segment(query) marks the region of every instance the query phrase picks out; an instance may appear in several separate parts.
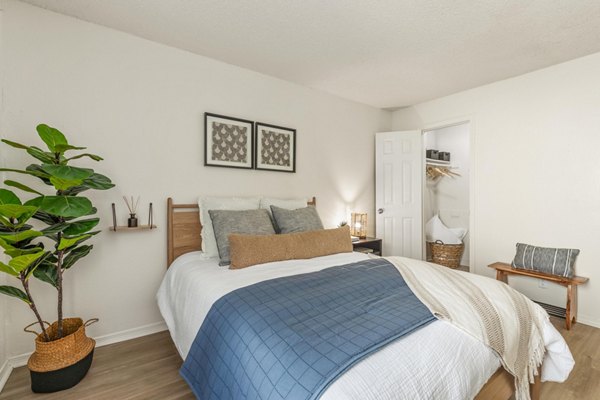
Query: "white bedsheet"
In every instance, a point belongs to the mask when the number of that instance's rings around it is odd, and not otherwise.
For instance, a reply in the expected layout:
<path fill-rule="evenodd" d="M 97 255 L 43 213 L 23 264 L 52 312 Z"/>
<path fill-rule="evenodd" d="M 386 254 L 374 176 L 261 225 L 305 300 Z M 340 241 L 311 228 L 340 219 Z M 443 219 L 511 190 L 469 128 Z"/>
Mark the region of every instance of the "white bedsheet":
<path fill-rule="evenodd" d="M 367 399 L 472 399 L 500 365 L 498 358 L 488 347 L 444 321 L 436 321 L 394 342 L 360 361 L 335 381 L 322 396 L 322 400 Z M 355 262 L 369 257 L 360 253 L 345 253 L 305 260 L 297 260 L 269 263 L 239 270 L 231 270 L 218 266 L 217 259 L 207 259 L 199 251 L 180 256 L 170 267 L 157 294 L 158 304 L 179 353 L 184 360 L 195 337 L 212 304 L 226 293 L 267 279 L 317 271 L 327 267 Z M 544 336 L 547 352 L 542 371 L 542 380 L 564 381 L 575 363 L 563 338 L 549 322 L 544 328 Z"/>

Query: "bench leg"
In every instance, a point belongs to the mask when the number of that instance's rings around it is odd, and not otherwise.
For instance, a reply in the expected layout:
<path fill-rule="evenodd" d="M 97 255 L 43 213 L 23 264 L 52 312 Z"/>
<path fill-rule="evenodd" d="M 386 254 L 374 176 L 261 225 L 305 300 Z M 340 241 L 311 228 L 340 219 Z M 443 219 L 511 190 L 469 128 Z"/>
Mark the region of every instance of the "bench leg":
<path fill-rule="evenodd" d="M 504 283 L 508 284 L 508 274 L 505 273 L 499 270 L 497 270 L 496 277 L 497 280 L 500 281 L 504 282 Z"/>
<path fill-rule="evenodd" d="M 530 385 L 530 394 L 531 400 L 540 400 L 542 382 L 541 381 L 541 368 L 539 368 L 537 372 L 537 374 L 534 379 L 534 383 Z"/>
<path fill-rule="evenodd" d="M 572 325 L 576 323 L 577 311 L 577 285 L 567 285 L 567 294 L 566 317 L 566 329 L 570 330 Z"/>

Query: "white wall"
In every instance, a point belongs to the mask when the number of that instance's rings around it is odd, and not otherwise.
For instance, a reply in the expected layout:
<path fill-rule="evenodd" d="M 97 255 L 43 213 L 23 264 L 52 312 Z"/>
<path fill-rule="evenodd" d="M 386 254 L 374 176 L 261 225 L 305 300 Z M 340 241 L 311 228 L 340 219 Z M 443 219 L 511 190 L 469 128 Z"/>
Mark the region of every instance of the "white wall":
<path fill-rule="evenodd" d="M 7 336 L 6 332 L 7 316 L 6 300 L 3 295 L 0 295 L 0 391 L 7 377 L 8 369 L 7 361 L 8 357 L 7 350 Z M 3 44 L 4 40 L 3 33 L 3 16 L 2 5 L 0 2 L 0 88 L 2 87 L 4 75 L 3 72 Z M 0 166 L 4 166 L 4 150 L 0 148 Z M 0 118 L 0 132 L 4 130 L 3 118 Z M 4 276 L 0 276 L 0 285 L 6 284 Z M 1 114 L 3 107 L 2 97 L 0 95 L 0 114 Z M 6 262 L 4 254 L 0 254 L 0 261 Z M 0 173 L 0 181 L 4 182 L 4 173 Z"/>
<path fill-rule="evenodd" d="M 435 213 L 439 213 L 440 218 L 448 228 L 463 228 L 469 230 L 470 200 L 470 131 L 469 124 L 466 123 L 427 131 L 424 136 L 424 141 L 427 149 L 431 148 L 451 153 L 451 165 L 456 168 L 452 170 L 461 175 L 452 178 L 448 177 L 443 177 L 433 182 L 429 180 L 426 181 L 426 189 L 424 193 L 424 219 L 426 223 Z M 463 240 L 465 247 L 460 265 L 469 266 L 470 242 L 470 237 L 468 232 Z"/>
<path fill-rule="evenodd" d="M 326 225 L 332 227 L 343 219 L 346 207 L 374 211 L 374 132 L 390 130 L 392 113 L 382 111 L 136 37 L 9 0 L 5 2 L 3 59 L 6 76 L 4 87 L 5 107 L 2 114 L 4 121 L 2 136 L 26 143 L 36 143 L 35 125 L 44 122 L 62 129 L 74 144 L 88 146 L 90 151 L 104 156 L 105 161 L 99 164 L 85 163 L 113 178 L 117 188 L 91 196 L 98 208 L 103 232 L 93 240 L 94 252 L 66 275 L 66 314 L 100 318 L 100 323 L 89 328 L 92 335 L 100 336 L 161 322 L 154 296 L 166 268 L 166 197 L 173 196 L 176 202 L 195 202 L 199 195 L 263 195 L 285 197 L 317 195 L 318 208 Z M 208 167 L 203 166 L 203 113 L 207 111 L 297 128 L 297 174 Z M 115 201 L 123 223 L 127 215 L 121 198 L 123 194 L 141 195 L 143 204 L 141 215 L 145 222 L 148 201 L 154 202 L 158 230 L 133 233 L 112 233 L 106 229 L 111 223 L 110 204 Z M 9 333 L 10 357 L 32 350 L 32 337 L 23 333 L 21 328 L 33 320 L 29 310 L 9 299 L 11 324 Z M 46 319 L 54 319 L 54 292 L 48 285 L 35 283 L 34 290 Z M 22 167 L 30 161 L 17 151 L 7 153 L 7 164 Z"/>
<path fill-rule="evenodd" d="M 600 53 L 520 76 L 435 100 L 394 112 L 392 129 L 399 130 L 443 125 L 449 121 L 471 119 L 475 158 L 472 162 L 474 201 L 474 229 L 471 243 L 475 250 L 471 265 L 478 273 L 493 276 L 493 272 L 485 266 L 496 261 L 512 261 L 516 241 L 545 246 L 579 248 L 581 252 L 577 264 L 577 274 L 590 277 L 590 282 L 579 290 L 579 321 L 600 327 L 599 289 L 600 281 L 598 234 L 600 223 L 600 164 L 597 159 L 600 143 Z M 565 289 L 554 285 L 546 289 L 537 288 L 537 282 L 520 278 L 515 286 L 533 298 L 564 306 Z"/>

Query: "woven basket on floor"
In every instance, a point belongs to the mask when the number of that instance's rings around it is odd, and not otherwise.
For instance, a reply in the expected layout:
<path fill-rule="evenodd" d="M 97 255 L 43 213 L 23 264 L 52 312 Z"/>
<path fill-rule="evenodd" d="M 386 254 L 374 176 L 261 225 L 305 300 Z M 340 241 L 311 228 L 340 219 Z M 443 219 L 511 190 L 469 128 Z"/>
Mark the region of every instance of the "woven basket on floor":
<path fill-rule="evenodd" d="M 67 367 L 76 363 L 83 359 L 94 349 L 95 343 L 93 339 L 86 336 L 85 328 L 98 320 L 92 319 L 85 322 L 80 318 L 63 318 L 63 337 L 60 339 L 52 340 L 57 337 L 58 324 L 55 322 L 44 330 L 52 341 L 46 342 L 42 333 L 37 334 L 35 341 L 36 349 L 29 359 L 27 364 L 29 369 L 36 372 L 44 372 L 55 371 Z M 25 331 L 35 333 L 27 329 L 29 326 L 24 329 Z"/>
<path fill-rule="evenodd" d="M 464 249 L 464 244 L 445 244 L 439 240 L 435 242 L 428 242 L 429 247 L 432 255 L 432 262 L 441 265 L 454 269 L 460 267 L 460 263 L 461 259 Z"/>

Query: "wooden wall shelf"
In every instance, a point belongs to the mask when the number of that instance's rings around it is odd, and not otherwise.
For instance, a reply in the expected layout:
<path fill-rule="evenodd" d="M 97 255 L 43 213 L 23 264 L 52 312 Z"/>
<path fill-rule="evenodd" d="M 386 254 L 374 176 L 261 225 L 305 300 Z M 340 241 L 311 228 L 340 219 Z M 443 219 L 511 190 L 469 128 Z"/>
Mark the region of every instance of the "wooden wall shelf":
<path fill-rule="evenodd" d="M 131 231 L 148 230 L 157 229 L 157 225 L 143 225 L 141 226 L 134 227 L 122 226 L 118 226 L 116 227 L 112 226 L 108 229 L 111 231 L 120 231 L 118 232 L 125 231 Z"/>
<path fill-rule="evenodd" d="M 115 207 L 115 203 L 112 203 L 111 207 L 112 209 L 113 225 L 109 227 L 109 231 L 129 231 L 150 230 L 158 228 L 153 223 L 153 204 L 149 202 L 148 220 L 148 224 L 139 225 L 135 227 L 123 226 L 117 226 L 117 220 Z M 136 214 L 130 214 L 133 216 Z"/>

